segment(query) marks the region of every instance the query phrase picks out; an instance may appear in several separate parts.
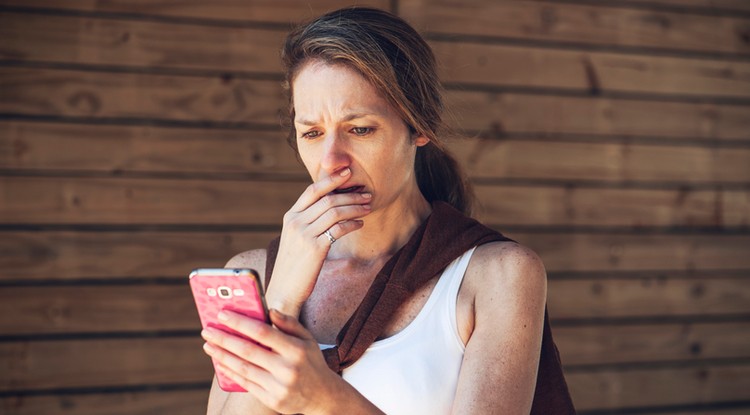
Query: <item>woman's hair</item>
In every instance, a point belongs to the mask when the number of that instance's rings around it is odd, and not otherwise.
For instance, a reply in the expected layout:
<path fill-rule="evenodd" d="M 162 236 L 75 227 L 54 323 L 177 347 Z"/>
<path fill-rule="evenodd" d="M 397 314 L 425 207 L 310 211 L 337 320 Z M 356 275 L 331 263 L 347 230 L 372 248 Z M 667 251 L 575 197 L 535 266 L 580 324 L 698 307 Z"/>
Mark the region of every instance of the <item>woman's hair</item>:
<path fill-rule="evenodd" d="M 442 89 L 437 75 L 435 57 L 430 47 L 418 33 L 406 22 L 393 14 L 377 9 L 353 7 L 331 12 L 295 29 L 287 36 L 282 52 L 282 60 L 286 74 L 286 85 L 289 95 L 290 134 L 288 140 L 296 152 L 296 133 L 293 122 L 294 116 L 292 85 L 295 77 L 304 64 L 316 60 L 331 64 L 343 64 L 357 71 L 376 88 L 407 125 L 413 137 L 424 136 L 430 140 L 428 144 L 417 148 L 415 163 L 415 175 L 420 190 L 427 201 L 444 201 L 466 214 L 470 214 L 473 194 L 456 161 L 448 152 L 438 135 L 445 127 L 442 120 L 443 108 Z"/>

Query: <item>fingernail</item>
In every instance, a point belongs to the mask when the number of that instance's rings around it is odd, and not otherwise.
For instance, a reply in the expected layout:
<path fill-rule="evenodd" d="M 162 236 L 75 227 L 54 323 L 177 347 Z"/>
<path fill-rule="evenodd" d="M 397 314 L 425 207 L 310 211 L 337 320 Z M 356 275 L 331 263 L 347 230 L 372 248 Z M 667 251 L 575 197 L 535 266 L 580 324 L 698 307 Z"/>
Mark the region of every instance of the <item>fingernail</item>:
<path fill-rule="evenodd" d="M 373 196 L 369 193 L 363 193 L 361 194 L 364 199 L 369 199 Z"/>
<path fill-rule="evenodd" d="M 208 343 L 204 343 L 203 348 L 206 353 L 211 354 L 215 351 L 215 348 L 209 344 Z"/>
<path fill-rule="evenodd" d="M 364 208 L 369 210 L 370 208 L 371 210 L 371 206 L 370 204 L 361 205 L 364 207 Z"/>
<path fill-rule="evenodd" d="M 217 315 L 218 320 L 224 322 L 225 322 L 229 319 L 229 315 L 226 312 L 222 311 Z"/>
<path fill-rule="evenodd" d="M 340 176 L 348 176 L 351 172 L 351 171 L 348 167 L 340 172 Z"/>
<path fill-rule="evenodd" d="M 205 329 L 201 331 L 201 337 L 207 340 L 208 340 L 212 337 L 212 333 L 209 332 L 209 331 Z"/>

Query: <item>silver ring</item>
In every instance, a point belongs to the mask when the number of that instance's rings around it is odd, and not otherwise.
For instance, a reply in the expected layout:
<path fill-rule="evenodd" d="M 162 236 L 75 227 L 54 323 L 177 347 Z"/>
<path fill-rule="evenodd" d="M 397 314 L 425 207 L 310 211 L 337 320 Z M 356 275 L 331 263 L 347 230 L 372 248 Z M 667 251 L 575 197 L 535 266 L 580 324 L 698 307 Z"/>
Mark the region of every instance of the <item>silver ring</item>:
<path fill-rule="evenodd" d="M 337 239 L 333 237 L 331 233 L 330 232 L 330 228 L 323 233 L 323 234 L 329 238 L 330 244 L 333 244 Z"/>

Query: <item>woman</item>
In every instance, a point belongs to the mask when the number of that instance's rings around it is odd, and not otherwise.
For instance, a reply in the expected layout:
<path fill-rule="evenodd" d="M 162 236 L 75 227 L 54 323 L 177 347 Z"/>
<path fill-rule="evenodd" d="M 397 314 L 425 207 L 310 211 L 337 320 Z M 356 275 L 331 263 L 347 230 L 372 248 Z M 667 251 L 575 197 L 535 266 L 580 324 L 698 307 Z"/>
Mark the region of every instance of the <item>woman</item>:
<path fill-rule="evenodd" d="M 265 250 L 254 250 L 232 257 L 226 267 L 251 267 L 266 275 L 266 298 L 273 327 L 228 312 L 221 316 L 227 325 L 255 340 L 257 344 L 215 329 L 204 330 L 205 351 L 218 362 L 218 369 L 250 393 L 226 393 L 214 381 L 209 400 L 208 414 L 293 413 L 315 414 L 384 413 L 392 414 L 487 413 L 573 413 L 545 316 L 546 276 L 542 263 L 533 252 L 464 216 L 470 210 L 471 196 L 456 165 L 439 140 L 443 104 L 434 58 L 428 45 L 406 22 L 386 12 L 354 7 L 329 13 L 290 33 L 283 49 L 292 123 L 290 139 L 313 181 L 284 216 L 281 237 Z"/>

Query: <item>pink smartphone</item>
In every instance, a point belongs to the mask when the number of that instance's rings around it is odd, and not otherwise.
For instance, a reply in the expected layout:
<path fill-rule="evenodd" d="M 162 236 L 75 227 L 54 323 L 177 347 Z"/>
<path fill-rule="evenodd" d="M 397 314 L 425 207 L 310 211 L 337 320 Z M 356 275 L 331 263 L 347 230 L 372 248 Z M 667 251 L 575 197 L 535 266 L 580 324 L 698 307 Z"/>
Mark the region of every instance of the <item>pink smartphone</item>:
<path fill-rule="evenodd" d="M 246 268 L 239 269 L 204 268 L 193 270 L 189 277 L 190 285 L 200 319 L 203 328 L 214 327 L 247 339 L 247 337 L 238 332 L 227 327 L 219 322 L 217 317 L 220 311 L 225 310 L 233 311 L 270 324 L 259 276 L 255 270 Z M 212 361 L 219 385 L 223 390 L 231 392 L 247 392 L 244 388 L 222 375 L 216 368 L 216 362 Z"/>

